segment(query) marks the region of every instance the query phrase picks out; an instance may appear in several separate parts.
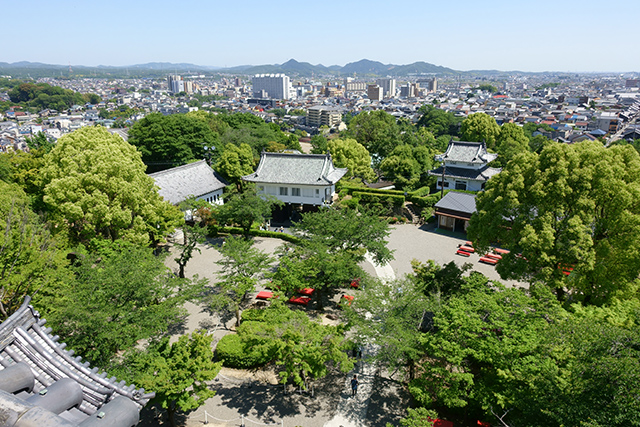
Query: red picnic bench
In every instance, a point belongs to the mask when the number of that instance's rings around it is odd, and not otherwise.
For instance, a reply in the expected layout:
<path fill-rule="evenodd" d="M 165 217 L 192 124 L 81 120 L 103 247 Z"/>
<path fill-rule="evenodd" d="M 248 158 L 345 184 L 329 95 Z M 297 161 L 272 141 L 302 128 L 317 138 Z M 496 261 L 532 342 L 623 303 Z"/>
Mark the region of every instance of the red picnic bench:
<path fill-rule="evenodd" d="M 315 289 L 311 288 L 305 288 L 297 291 L 297 293 L 307 296 L 312 296 L 315 291 Z"/>
<path fill-rule="evenodd" d="M 496 265 L 498 261 L 497 259 L 492 258 L 485 256 L 481 256 L 483 257 L 480 257 L 479 261 L 482 262 L 492 265 Z"/>
<path fill-rule="evenodd" d="M 499 248 L 495 248 L 494 251 L 496 253 L 503 255 L 510 253 L 510 251 L 505 249 Z"/>
<path fill-rule="evenodd" d="M 345 303 L 350 306 L 353 300 L 354 300 L 354 296 L 346 295 L 342 294 L 344 295 L 341 296 L 340 303 Z"/>
<path fill-rule="evenodd" d="M 497 260 L 501 260 L 502 258 L 502 256 L 498 254 L 494 253 L 488 253 L 484 255 L 487 257 L 492 258 Z"/>
<path fill-rule="evenodd" d="M 475 251 L 475 249 L 473 247 L 464 245 L 461 245 L 457 248 L 460 250 L 470 253 L 474 253 Z"/>
<path fill-rule="evenodd" d="M 267 300 L 273 297 L 273 293 L 269 291 L 262 291 L 257 294 L 256 298 L 259 299 L 263 300 Z"/>
<path fill-rule="evenodd" d="M 288 302 L 294 304 L 304 305 L 304 306 L 308 305 L 312 298 L 305 296 L 294 297 L 296 296 L 289 298 Z"/>
<path fill-rule="evenodd" d="M 471 253 L 463 250 L 460 247 L 458 250 L 457 248 L 456 254 L 463 256 L 468 257 L 472 254 Z"/>

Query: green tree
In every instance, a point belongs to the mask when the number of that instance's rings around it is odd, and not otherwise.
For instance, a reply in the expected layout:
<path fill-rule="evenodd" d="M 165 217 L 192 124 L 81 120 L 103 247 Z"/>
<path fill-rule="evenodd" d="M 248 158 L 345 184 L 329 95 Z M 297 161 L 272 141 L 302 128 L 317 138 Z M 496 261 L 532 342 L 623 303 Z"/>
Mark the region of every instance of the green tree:
<path fill-rule="evenodd" d="M 640 196 L 640 155 L 631 147 L 612 147 L 608 149 L 596 142 L 584 142 L 571 145 L 552 143 L 545 146 L 540 155 L 525 153 L 516 156 L 501 173 L 488 181 L 485 191 L 477 195 L 477 213 L 472 217 L 468 230 L 469 237 L 481 251 L 495 241 L 512 250 L 497 264 L 497 270 L 503 278 L 514 278 L 547 283 L 563 300 L 565 290 L 569 290 L 574 298 L 589 304 L 602 304 L 617 296 L 623 299 L 634 294 L 640 267 L 640 257 L 629 256 L 640 249 L 640 211 L 636 201 Z"/>
<path fill-rule="evenodd" d="M 176 243 L 176 245 L 179 249 L 178 257 L 174 258 L 174 260 L 178 265 L 178 276 L 181 278 L 185 278 L 185 268 L 188 262 L 193 257 L 194 251 L 201 252 L 197 245 L 205 242 L 206 238 L 206 229 L 197 224 L 192 226 L 188 225 L 183 226 L 182 230 L 183 234 L 183 239 L 182 243 Z"/>
<path fill-rule="evenodd" d="M 221 368 L 221 363 L 213 363 L 213 357 L 212 344 L 213 336 L 203 331 L 197 331 L 190 335 L 184 335 L 171 345 L 167 337 L 153 344 L 144 352 L 134 352 L 128 355 L 126 364 L 130 379 L 137 385 L 155 392 L 156 396 L 152 401 L 158 403 L 163 408 L 167 410 L 169 423 L 172 427 L 176 426 L 175 414 L 179 411 L 189 412 L 203 405 L 207 400 L 215 395 L 215 391 L 211 390 L 208 383 L 216 377 Z"/>
<path fill-rule="evenodd" d="M 138 148 L 142 155 L 142 159 L 148 167 L 149 172 L 154 172 L 185 164 L 197 160 L 205 159 L 205 146 L 210 148 L 219 146 L 219 138 L 204 121 L 189 115 L 177 114 L 165 116 L 159 113 L 154 113 L 148 115 L 133 125 L 129 130 L 129 143 Z"/>
<path fill-rule="evenodd" d="M 34 136 L 25 138 L 27 144 L 30 150 L 42 150 L 45 154 L 49 152 L 53 149 L 54 145 L 47 137 L 43 132 L 39 132 Z"/>
<path fill-rule="evenodd" d="M 413 281 L 405 279 L 385 283 L 377 280 L 367 281 L 362 292 L 359 292 L 346 313 L 359 344 L 363 346 L 370 344 L 376 345 L 377 351 L 373 359 L 390 371 L 400 368 L 404 369 L 405 378 L 413 381 L 416 371 L 416 366 L 424 354 L 419 338 L 422 334 L 421 325 L 425 316 L 432 311 L 432 303 L 425 295 L 420 287 Z"/>
<path fill-rule="evenodd" d="M 315 270 L 315 275 L 309 279 L 317 293 L 318 308 L 323 309 L 322 297 L 326 292 L 330 292 L 343 285 L 354 277 L 358 277 L 364 274 L 358 264 L 363 261 L 367 252 L 380 264 L 387 262 L 392 258 L 392 253 L 386 246 L 386 238 L 389 233 L 388 224 L 375 215 L 367 211 L 359 212 L 349 209 L 324 209 L 317 212 L 303 214 L 301 221 L 295 224 L 294 231 L 301 240 L 296 253 L 300 261 L 309 263 Z"/>
<path fill-rule="evenodd" d="M 326 138 L 322 134 L 318 134 L 311 137 L 310 143 L 312 146 L 311 152 L 314 154 L 325 154 L 328 150 L 328 143 Z"/>
<path fill-rule="evenodd" d="M 327 142 L 327 147 L 331 154 L 336 167 L 344 168 L 348 168 L 347 178 L 356 177 L 363 178 L 370 182 L 374 182 L 377 178 L 371 166 L 371 158 L 366 148 L 353 139 L 333 139 Z"/>
<path fill-rule="evenodd" d="M 235 237 L 229 237 L 219 249 L 223 258 L 215 263 L 221 266 L 221 280 L 218 284 L 222 291 L 215 296 L 214 307 L 220 307 L 231 306 L 236 316 L 236 326 L 240 326 L 241 321 L 240 310 L 247 294 L 254 291 L 260 277 L 273 261 L 269 255 L 253 247 L 254 241 Z"/>
<path fill-rule="evenodd" d="M 254 189 L 252 187 L 245 192 L 232 195 L 226 199 L 224 205 L 220 206 L 214 214 L 215 217 L 220 224 L 227 224 L 229 225 L 238 224 L 243 230 L 244 237 L 248 239 L 250 230 L 254 223 L 263 223 L 271 217 L 272 209 L 276 206 L 282 206 L 281 202 L 271 196 L 261 196 L 257 195 Z"/>
<path fill-rule="evenodd" d="M 18 309 L 27 295 L 33 296 L 35 305 L 40 306 L 38 297 L 51 293 L 56 284 L 67 279 L 64 256 L 50 235 L 47 228 L 30 209 L 28 196 L 15 184 L 11 184 L 0 181 L 0 226 L 3 230 L 0 234 L 0 317 L 4 320 Z"/>
<path fill-rule="evenodd" d="M 349 135 L 353 137 L 369 151 L 374 156 L 374 162 L 378 162 L 389 154 L 397 144 L 399 136 L 399 132 L 395 117 L 381 110 L 370 112 L 362 112 L 353 118 L 350 122 L 348 128 Z"/>
<path fill-rule="evenodd" d="M 145 168 L 136 149 L 117 135 L 113 135 L 101 127 L 85 127 L 59 139 L 54 149 L 45 156 L 45 165 L 42 172 L 44 184 L 44 202 L 51 213 L 54 226 L 68 231 L 72 242 L 87 242 L 96 236 L 115 240 L 120 238 L 141 244 L 145 244 L 171 232 L 183 219 L 178 209 L 163 200 L 159 195 L 152 178 L 145 174 Z"/>
<path fill-rule="evenodd" d="M 95 247 L 91 252 L 78 251 L 72 270 L 75 276 L 67 285 L 61 286 L 55 307 L 47 319 L 56 326 L 56 330 L 68 344 L 97 366 L 106 367 L 118 352 L 132 348 L 141 340 L 161 336 L 170 326 L 179 322 L 186 313 L 182 306 L 185 301 L 196 298 L 202 290 L 203 281 L 180 279 L 171 274 L 169 269 L 163 264 L 163 257 L 154 255 L 152 249 L 122 241 L 113 242 L 97 240 L 93 242 Z"/>
<path fill-rule="evenodd" d="M 249 145 L 244 143 L 237 146 L 234 144 L 227 144 L 215 165 L 216 170 L 237 187 L 240 192 L 243 188 L 243 183 L 241 177 L 253 173 L 254 163 L 253 151 Z"/>
<path fill-rule="evenodd" d="M 435 136 L 436 138 L 445 135 L 456 135 L 455 126 L 457 121 L 456 117 L 451 113 L 435 107 L 431 105 L 424 105 L 418 111 L 422 114 L 416 125 L 421 128 L 425 128 Z"/>
<path fill-rule="evenodd" d="M 495 162 L 497 167 L 502 167 L 508 163 L 515 155 L 529 150 L 529 138 L 526 137 L 522 128 L 516 124 L 510 123 L 505 123 L 500 129 L 500 133 L 495 142 L 496 151 L 499 155 Z"/>
<path fill-rule="evenodd" d="M 496 141 L 500 133 L 500 128 L 497 124 L 494 118 L 484 113 L 473 113 L 462 121 L 461 130 L 461 136 L 463 140 L 468 141 L 480 142 L 484 141 L 489 149 L 495 149 Z"/>
<path fill-rule="evenodd" d="M 429 180 L 428 171 L 433 168 L 433 152 L 423 146 L 413 147 L 407 144 L 398 146 L 380 163 L 380 170 L 387 179 L 391 179 L 398 188 L 409 190 L 428 184 Z"/>

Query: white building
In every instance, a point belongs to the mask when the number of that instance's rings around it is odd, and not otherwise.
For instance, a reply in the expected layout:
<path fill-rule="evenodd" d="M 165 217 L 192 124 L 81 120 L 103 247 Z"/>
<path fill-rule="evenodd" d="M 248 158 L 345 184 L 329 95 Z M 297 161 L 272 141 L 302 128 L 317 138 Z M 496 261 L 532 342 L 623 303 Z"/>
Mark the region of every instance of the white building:
<path fill-rule="evenodd" d="M 383 78 L 376 81 L 377 85 L 381 87 L 383 91 L 383 98 L 394 98 L 396 94 L 396 80 L 392 78 Z"/>
<path fill-rule="evenodd" d="M 184 81 L 181 76 L 177 75 L 170 75 L 167 77 L 168 87 L 168 91 L 174 94 L 185 91 Z"/>
<path fill-rule="evenodd" d="M 325 125 L 331 128 L 342 122 L 342 109 L 338 107 L 319 105 L 311 107 L 307 110 L 307 125 L 309 126 L 320 127 Z"/>
<path fill-rule="evenodd" d="M 270 195 L 287 204 L 305 206 L 318 206 L 332 203 L 335 192 L 335 185 L 347 172 L 347 168 L 335 168 L 330 154 L 273 153 L 269 152 L 263 152 L 258 167 L 254 173 L 243 177 L 244 181 L 256 183 L 257 194 Z"/>
<path fill-rule="evenodd" d="M 154 173 L 148 175 L 155 180 L 155 184 L 159 187 L 159 194 L 167 201 L 172 204 L 176 205 L 192 196 L 199 200 L 203 200 L 213 204 L 223 204 L 223 189 L 228 183 L 220 176 L 203 160 L 200 161 Z"/>
<path fill-rule="evenodd" d="M 283 74 L 260 74 L 254 76 L 252 80 L 253 88 L 253 96 L 257 98 L 286 99 L 292 99 L 295 92 L 293 90 L 289 77 Z"/>
<path fill-rule="evenodd" d="M 451 140 L 445 153 L 435 156 L 435 159 L 444 164 L 438 168 L 429 172 L 429 175 L 438 177 L 436 189 L 441 189 L 444 181 L 444 189 L 449 189 L 473 191 L 481 191 L 484 187 L 487 180 L 501 171 L 501 169 L 488 167 L 488 164 L 497 158 L 497 154 L 487 153 L 485 142 L 477 142 L 455 141 Z"/>

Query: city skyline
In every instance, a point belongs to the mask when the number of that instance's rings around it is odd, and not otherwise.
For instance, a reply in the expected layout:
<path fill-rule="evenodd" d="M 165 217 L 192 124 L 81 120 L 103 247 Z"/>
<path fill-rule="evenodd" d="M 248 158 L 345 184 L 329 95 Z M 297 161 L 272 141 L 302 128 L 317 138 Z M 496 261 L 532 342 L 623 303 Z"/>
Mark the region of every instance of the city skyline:
<path fill-rule="evenodd" d="M 403 65 L 421 61 L 462 71 L 473 70 L 587 72 L 640 72 L 640 58 L 635 44 L 640 37 L 640 28 L 634 23 L 640 15 L 640 4 L 631 0 L 614 0 L 605 4 L 589 0 L 579 5 L 540 0 L 535 7 L 499 0 L 482 3 L 464 0 L 451 5 L 407 0 L 392 3 L 376 0 L 368 2 L 340 2 L 328 0 L 320 6 L 283 0 L 266 3 L 251 0 L 238 4 L 212 4 L 190 0 L 178 4 L 166 1 L 110 2 L 108 6 L 72 0 L 53 1 L 35 0 L 27 2 L 6 2 L 1 9 L 6 17 L 4 32 L 12 37 L 0 54 L 0 62 L 37 62 L 53 64 L 125 66 L 153 62 L 188 63 L 204 66 L 227 67 L 250 65 L 281 64 L 292 58 L 315 65 L 342 66 L 365 58 L 387 64 Z"/>

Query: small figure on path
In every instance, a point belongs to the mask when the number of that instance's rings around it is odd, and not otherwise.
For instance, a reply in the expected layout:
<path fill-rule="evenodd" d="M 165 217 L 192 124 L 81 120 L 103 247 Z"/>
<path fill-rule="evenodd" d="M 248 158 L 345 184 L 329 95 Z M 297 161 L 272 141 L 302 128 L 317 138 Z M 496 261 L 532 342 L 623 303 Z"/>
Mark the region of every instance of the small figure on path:
<path fill-rule="evenodd" d="M 357 390 L 359 383 L 355 374 L 352 380 L 351 379 L 352 396 L 355 396 L 357 392 Z"/>

